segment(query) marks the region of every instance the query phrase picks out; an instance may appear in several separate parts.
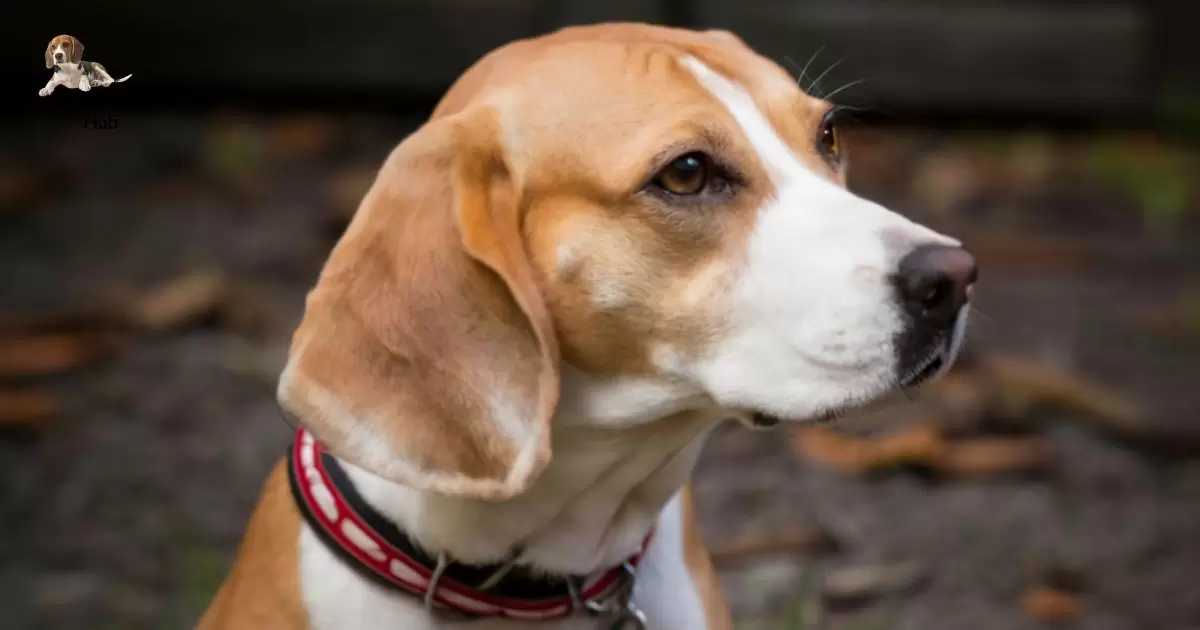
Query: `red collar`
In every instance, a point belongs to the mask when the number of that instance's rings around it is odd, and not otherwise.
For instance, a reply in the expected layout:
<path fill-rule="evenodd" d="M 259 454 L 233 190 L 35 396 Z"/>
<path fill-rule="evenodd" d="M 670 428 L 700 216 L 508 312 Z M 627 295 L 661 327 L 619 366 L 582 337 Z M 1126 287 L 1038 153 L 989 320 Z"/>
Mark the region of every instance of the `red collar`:
<path fill-rule="evenodd" d="M 421 598 L 427 597 L 437 565 L 437 559 L 416 545 L 390 521 L 363 500 L 339 464 L 310 433 L 300 428 L 289 451 L 289 478 L 294 497 L 309 524 L 327 544 L 355 566 L 378 581 Z M 433 601 L 435 606 L 472 616 L 495 617 L 529 621 L 553 620 L 569 616 L 581 605 L 587 607 L 605 603 L 632 585 L 625 564 L 588 576 L 548 578 L 519 567 L 513 569 L 485 592 L 467 584 L 481 584 L 500 567 L 496 565 L 484 567 L 450 564 L 437 580 Z M 650 532 L 639 551 L 627 561 L 628 568 L 635 568 L 654 533 Z M 571 596 L 568 580 L 578 585 L 576 599 Z"/>

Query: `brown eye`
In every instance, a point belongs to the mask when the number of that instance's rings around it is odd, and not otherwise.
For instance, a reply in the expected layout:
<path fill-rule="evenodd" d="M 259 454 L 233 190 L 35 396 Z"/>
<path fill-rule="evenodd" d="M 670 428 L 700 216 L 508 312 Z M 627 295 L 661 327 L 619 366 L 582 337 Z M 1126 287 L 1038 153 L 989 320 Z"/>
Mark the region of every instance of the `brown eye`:
<path fill-rule="evenodd" d="M 829 112 L 821 121 L 819 133 L 817 140 L 818 149 L 822 156 L 831 161 L 836 162 L 840 160 L 840 149 L 839 136 L 837 126 L 832 116 L 833 112 Z"/>
<path fill-rule="evenodd" d="M 711 168 L 707 158 L 703 153 L 695 152 L 678 157 L 664 168 L 655 179 L 655 184 L 668 192 L 678 195 L 694 195 L 703 191 L 709 179 Z"/>

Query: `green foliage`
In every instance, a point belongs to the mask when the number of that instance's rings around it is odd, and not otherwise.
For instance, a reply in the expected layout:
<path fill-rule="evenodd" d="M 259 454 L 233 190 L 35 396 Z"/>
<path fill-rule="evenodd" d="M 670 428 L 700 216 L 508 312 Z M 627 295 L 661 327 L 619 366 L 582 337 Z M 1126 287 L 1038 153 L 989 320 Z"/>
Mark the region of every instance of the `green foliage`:
<path fill-rule="evenodd" d="M 223 554 L 214 547 L 201 540 L 191 528 L 181 525 L 175 532 L 175 550 L 179 554 L 182 579 L 170 617 L 163 625 L 164 630 L 193 627 L 210 602 L 225 576 L 229 565 Z"/>
<path fill-rule="evenodd" d="M 1191 190 L 1188 174 L 1188 161 L 1183 154 L 1168 147 L 1156 146 L 1141 146 L 1118 140 L 1102 140 L 1092 150 L 1090 163 L 1093 173 L 1106 184 L 1129 196 L 1139 204 L 1145 225 L 1151 230 L 1161 233 L 1170 233 L 1188 213 Z"/>
<path fill-rule="evenodd" d="M 1200 141 L 1200 89 L 1193 87 L 1176 84 L 1167 87 L 1158 101 L 1159 117 L 1163 122 L 1165 131 L 1176 138 L 1193 142 Z"/>

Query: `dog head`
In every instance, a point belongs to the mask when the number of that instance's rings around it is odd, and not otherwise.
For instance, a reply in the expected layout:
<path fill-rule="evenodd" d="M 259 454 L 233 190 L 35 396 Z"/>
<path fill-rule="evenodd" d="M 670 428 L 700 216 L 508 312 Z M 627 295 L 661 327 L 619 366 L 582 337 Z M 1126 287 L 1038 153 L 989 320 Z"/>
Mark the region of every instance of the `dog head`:
<path fill-rule="evenodd" d="M 80 64 L 85 46 L 75 37 L 68 35 L 59 35 L 50 40 L 45 52 L 45 61 L 47 69 L 53 68 L 56 64 L 67 63 Z"/>
<path fill-rule="evenodd" d="M 388 158 L 311 291 L 279 387 L 280 401 L 337 454 L 385 478 L 426 490 L 491 499 L 508 497 L 525 490 L 550 458 L 550 422 L 556 411 L 564 367 L 622 384 L 630 422 L 654 396 L 668 391 L 674 411 L 698 404 L 772 421 L 818 419 L 914 384 L 952 361 L 961 336 L 975 263 L 957 242 L 845 190 L 843 156 L 831 105 L 802 93 L 794 78 L 726 32 L 695 32 L 636 25 L 581 27 L 507 45 L 482 59 L 451 88 L 427 124 L 403 141 Z"/>

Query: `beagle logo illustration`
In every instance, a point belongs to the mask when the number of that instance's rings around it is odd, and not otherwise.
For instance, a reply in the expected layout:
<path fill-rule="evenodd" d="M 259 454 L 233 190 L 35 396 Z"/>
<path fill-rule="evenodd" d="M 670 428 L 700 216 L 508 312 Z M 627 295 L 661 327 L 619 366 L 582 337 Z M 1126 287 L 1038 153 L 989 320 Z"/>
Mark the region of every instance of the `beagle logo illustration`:
<path fill-rule="evenodd" d="M 47 69 L 53 69 L 54 73 L 46 86 L 39 91 L 39 96 L 49 96 L 58 85 L 87 92 L 93 87 L 105 87 L 128 80 L 132 75 L 128 75 L 116 81 L 110 76 L 103 65 L 97 62 L 89 62 L 82 59 L 84 47 L 81 41 L 71 35 L 60 35 L 51 39 L 45 51 L 45 63 Z"/>

